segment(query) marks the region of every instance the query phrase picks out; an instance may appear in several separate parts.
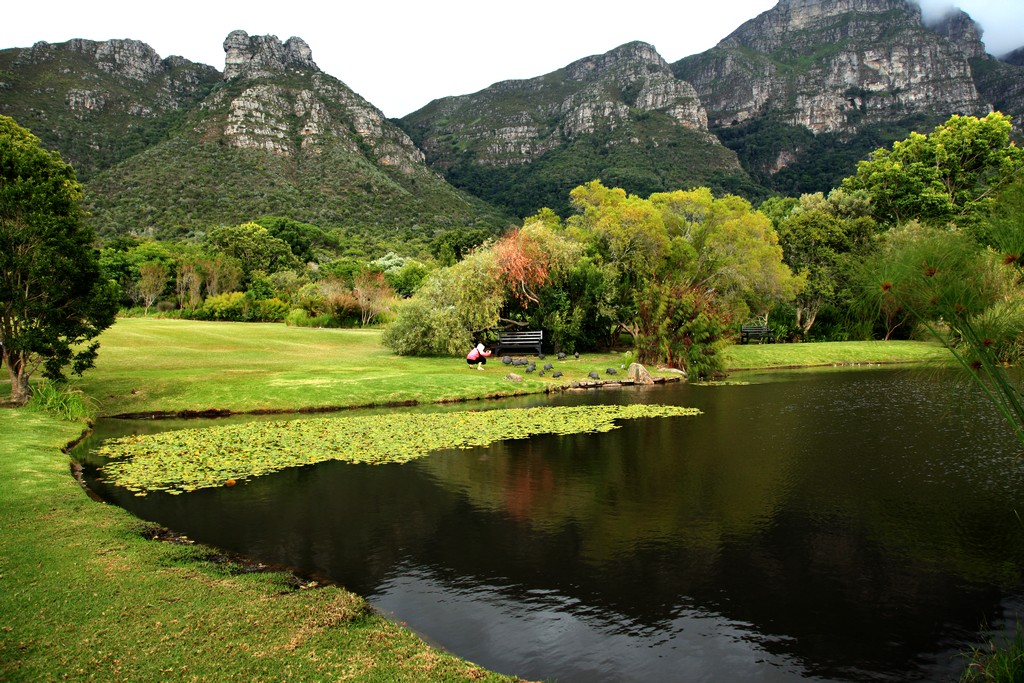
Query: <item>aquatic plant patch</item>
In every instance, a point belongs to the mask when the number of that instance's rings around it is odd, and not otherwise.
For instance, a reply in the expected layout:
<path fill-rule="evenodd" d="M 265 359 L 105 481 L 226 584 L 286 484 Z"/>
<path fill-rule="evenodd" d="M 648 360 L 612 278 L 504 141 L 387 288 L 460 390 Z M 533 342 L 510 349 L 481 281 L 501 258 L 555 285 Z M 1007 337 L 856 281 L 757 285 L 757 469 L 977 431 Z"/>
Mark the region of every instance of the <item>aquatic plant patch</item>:
<path fill-rule="evenodd" d="M 572 434 L 608 431 L 616 427 L 615 420 L 697 415 L 698 409 L 671 406 L 635 404 L 512 409 L 423 414 L 404 413 L 342 418 L 334 417 L 261 422 L 124 437 L 109 441 L 98 450 L 98 454 L 111 460 L 103 467 L 104 479 L 142 495 L 151 491 L 183 492 L 227 485 L 287 468 L 335 460 L 354 463 L 406 462 L 439 449 L 483 447 L 500 440 L 525 438 L 542 434 Z"/>

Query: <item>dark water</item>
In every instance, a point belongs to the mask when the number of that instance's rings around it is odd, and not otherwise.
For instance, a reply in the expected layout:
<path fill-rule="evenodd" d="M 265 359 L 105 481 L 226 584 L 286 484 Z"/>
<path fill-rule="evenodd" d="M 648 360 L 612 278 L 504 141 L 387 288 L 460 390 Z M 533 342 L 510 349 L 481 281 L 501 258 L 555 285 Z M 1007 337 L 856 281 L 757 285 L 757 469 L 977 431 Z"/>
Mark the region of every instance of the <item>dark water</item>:
<path fill-rule="evenodd" d="M 332 578 L 439 646 L 494 670 L 529 678 L 564 681 L 942 681 L 955 679 L 963 665 L 960 653 L 978 641 L 980 625 L 1010 630 L 1024 602 L 1024 525 L 1015 513 L 1024 509 L 1024 466 L 1018 446 L 987 405 L 966 389 L 955 390 L 908 371 L 870 370 L 852 372 L 772 374 L 743 386 L 603 390 L 562 396 L 558 403 L 657 402 L 700 407 L 703 416 L 632 421 L 606 434 L 541 437 L 466 451 L 441 452 L 410 464 L 373 466 L 332 463 L 285 472 L 228 489 L 139 498 L 96 482 L 100 494 L 138 514 L 210 544 Z"/>

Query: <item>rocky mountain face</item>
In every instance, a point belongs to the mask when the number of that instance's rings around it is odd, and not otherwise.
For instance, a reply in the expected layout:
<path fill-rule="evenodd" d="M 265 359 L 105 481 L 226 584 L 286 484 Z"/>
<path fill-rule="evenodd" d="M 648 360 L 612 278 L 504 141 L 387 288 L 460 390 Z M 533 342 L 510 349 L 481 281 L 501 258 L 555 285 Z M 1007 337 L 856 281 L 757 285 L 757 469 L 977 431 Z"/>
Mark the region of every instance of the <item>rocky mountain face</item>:
<path fill-rule="evenodd" d="M 338 80 L 320 71 L 313 60 L 310 48 L 301 38 L 292 37 L 282 44 L 275 36 L 250 36 L 243 31 L 234 31 L 223 42 L 226 55 L 225 85 L 200 104 L 205 138 L 216 137 L 235 148 L 263 150 L 279 156 L 305 160 L 324 154 L 325 148 L 338 146 L 372 164 L 412 175 L 424 171 L 424 155 L 400 129 L 388 122 L 381 112 Z"/>
<path fill-rule="evenodd" d="M 918 5 L 908 0 L 780 0 L 774 8 L 745 23 L 709 51 L 682 59 L 671 66 L 675 75 L 692 83 L 708 112 L 710 129 L 739 154 L 745 168 L 762 184 L 787 193 L 826 190 L 852 171 L 854 163 L 875 148 L 906 136 L 911 130 L 928 131 L 954 114 L 984 115 L 995 108 L 1016 116 L 1018 125 L 1024 125 L 1024 103 L 1019 94 L 1020 71 L 985 54 L 979 27 L 963 11 L 951 10 L 938 21 L 926 26 Z"/>
<path fill-rule="evenodd" d="M 475 94 L 437 100 L 402 119 L 401 123 L 426 154 L 429 163 L 461 187 L 524 216 L 542 206 L 564 206 L 569 188 L 598 176 L 635 192 L 657 191 L 684 182 L 708 183 L 714 174 L 740 183 L 747 181 L 735 157 L 707 130 L 707 115 L 693 87 L 673 75 L 668 64 L 651 45 L 635 41 L 603 54 L 578 60 L 557 71 L 532 79 L 501 82 Z M 705 166 L 699 169 L 676 163 L 689 154 L 700 157 Z M 500 191 L 515 186 L 515 192 Z"/>
<path fill-rule="evenodd" d="M 216 69 L 177 57 L 162 59 L 146 44 L 131 40 L 94 41 L 78 39 L 59 44 L 37 43 L 30 48 L 14 48 L 0 51 L 0 113 L 14 118 L 42 139 L 48 147 L 60 150 L 65 159 L 75 165 L 80 177 L 86 179 L 144 149 L 165 136 L 169 128 L 208 94 L 222 76 Z"/>
<path fill-rule="evenodd" d="M 86 185 L 87 206 L 101 234 L 136 233 L 171 236 L 271 215 L 280 215 L 330 228 L 430 231 L 451 226 L 502 225 L 508 220 L 482 202 L 456 190 L 424 164 L 424 155 L 401 129 L 339 80 L 320 71 L 307 44 L 300 37 L 287 40 L 235 31 L 223 42 L 226 57 L 223 75 L 209 67 L 191 69 L 177 57 L 162 61 L 147 45 L 124 40 L 105 43 L 75 41 L 57 46 L 38 46 L 8 58 L 17 83 L 26 82 L 21 64 L 43 62 L 38 79 L 42 83 L 56 68 L 41 61 L 49 54 L 74 54 L 79 83 L 107 82 L 104 77 L 158 84 L 165 87 L 135 87 L 133 99 L 115 97 L 100 89 L 65 88 L 37 109 L 36 123 L 56 120 L 56 113 L 94 112 L 110 115 L 113 103 L 122 129 L 139 126 L 152 112 L 175 111 L 178 115 L 159 137 L 102 163 L 89 156 L 90 149 L 101 156 L 119 128 L 103 128 L 87 118 L 82 126 L 111 131 L 80 150 L 68 147 L 67 116 L 51 131 L 25 120 L 24 86 L 0 90 L 0 107 L 22 109 L 13 116 L 72 161 L 93 168 Z M 181 81 L 194 85 L 192 89 L 170 87 Z M 192 100 L 171 97 L 183 90 Z M 186 73 L 205 77 L 185 81 Z"/>
<path fill-rule="evenodd" d="M 742 25 L 710 51 L 683 59 L 672 66 L 675 74 L 695 86 L 715 128 L 770 115 L 783 122 L 804 127 L 815 132 L 854 131 L 863 126 L 922 114 L 943 117 L 953 112 L 984 115 L 989 109 L 975 88 L 969 59 L 985 56 L 976 25 L 962 12 L 949 15 L 940 26 L 925 27 L 919 7 L 905 0 L 782 0 L 772 9 Z"/>

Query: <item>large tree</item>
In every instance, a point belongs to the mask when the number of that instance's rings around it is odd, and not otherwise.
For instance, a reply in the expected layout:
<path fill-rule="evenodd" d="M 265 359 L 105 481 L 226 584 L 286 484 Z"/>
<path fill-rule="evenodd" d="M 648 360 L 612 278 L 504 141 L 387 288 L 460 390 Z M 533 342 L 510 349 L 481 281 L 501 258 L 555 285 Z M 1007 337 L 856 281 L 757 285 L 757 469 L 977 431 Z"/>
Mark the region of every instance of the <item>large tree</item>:
<path fill-rule="evenodd" d="M 0 340 L 3 346 L 3 358 L 11 380 L 10 401 L 21 405 L 30 398 L 29 378 L 42 366 L 47 377 L 60 378 L 68 367 L 77 375 L 93 364 L 99 346 L 94 337 L 113 323 L 118 304 L 117 285 L 102 277 L 92 231 L 84 224 L 79 206 L 83 194 L 72 167 L 41 146 L 40 140 L 9 117 L 0 116 Z"/>
<path fill-rule="evenodd" d="M 859 162 L 856 174 L 843 180 L 843 188 L 849 190 L 865 190 L 870 197 L 873 217 L 881 224 L 894 225 L 916 220 L 928 225 L 943 225 L 954 223 L 963 227 L 971 227 L 985 220 L 996 195 L 1024 173 L 1024 152 L 1011 141 L 1012 121 L 1008 116 L 995 112 L 983 118 L 956 115 L 927 135 L 912 133 L 907 139 L 894 143 L 891 149 L 880 148 L 871 154 L 870 160 Z"/>

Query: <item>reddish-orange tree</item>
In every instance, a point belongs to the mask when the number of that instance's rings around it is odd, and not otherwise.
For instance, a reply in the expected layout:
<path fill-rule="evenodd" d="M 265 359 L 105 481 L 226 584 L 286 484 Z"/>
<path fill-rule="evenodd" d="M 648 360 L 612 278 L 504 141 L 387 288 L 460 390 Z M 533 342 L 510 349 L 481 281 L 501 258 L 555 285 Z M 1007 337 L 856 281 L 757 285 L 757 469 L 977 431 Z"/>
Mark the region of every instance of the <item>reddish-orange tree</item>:
<path fill-rule="evenodd" d="M 514 229 L 498 240 L 493 249 L 497 262 L 501 279 L 525 309 L 531 303 L 540 303 L 536 292 L 547 283 L 551 271 L 553 256 L 545 247 L 542 241 L 529 233 L 519 229 Z"/>

